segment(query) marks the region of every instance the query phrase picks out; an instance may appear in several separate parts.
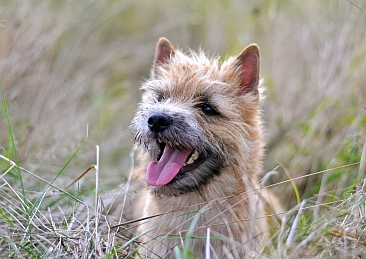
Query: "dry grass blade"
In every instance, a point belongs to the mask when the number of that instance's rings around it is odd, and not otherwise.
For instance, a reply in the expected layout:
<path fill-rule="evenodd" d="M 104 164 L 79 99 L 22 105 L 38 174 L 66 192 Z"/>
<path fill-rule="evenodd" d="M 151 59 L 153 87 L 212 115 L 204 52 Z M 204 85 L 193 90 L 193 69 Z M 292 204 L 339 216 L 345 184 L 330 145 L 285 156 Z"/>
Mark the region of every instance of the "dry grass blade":
<path fill-rule="evenodd" d="M 359 6 L 352 2 L 353 1 L 347 0 L 345 0 L 363 12 L 366 13 L 366 11 Z"/>
<path fill-rule="evenodd" d="M 104 221 L 100 222 L 102 212 L 98 207 L 92 217 L 93 213 L 90 209 L 87 201 L 82 201 L 69 193 L 29 171 L 23 168 L 19 167 L 21 171 L 36 179 L 40 182 L 57 189 L 60 194 L 64 194 L 66 196 L 51 195 L 46 198 L 45 192 L 41 193 L 36 192 L 32 195 L 39 195 L 44 196 L 42 199 L 36 198 L 38 204 L 33 210 L 31 221 L 24 213 L 21 196 L 15 196 L 18 192 L 6 178 L 17 166 L 13 161 L 1 155 L 0 159 L 4 160 L 11 165 L 2 176 L 1 180 L 5 183 L 0 189 L 3 194 L 1 205 L 4 209 L 0 209 L 0 222 L 6 222 L 7 224 L 0 228 L 5 233 L 11 231 L 7 243 L 14 247 L 14 251 L 19 257 L 28 256 L 35 256 L 35 248 L 40 251 L 44 251 L 48 258 L 54 256 L 58 257 L 71 256 L 81 258 L 86 258 L 92 255 L 100 258 L 104 253 L 104 246 L 102 245 L 108 238 L 107 234 L 109 230 L 108 224 Z M 64 208 L 64 201 L 73 205 Z M 47 212 L 42 211 L 45 205 L 47 209 Z M 116 241 L 112 246 L 119 244 Z M 63 207 L 57 206 L 58 203 Z M 32 200 L 27 203 L 31 204 Z M 53 204 L 52 206 L 46 204 Z"/>
<path fill-rule="evenodd" d="M 205 259 L 211 259 L 210 250 L 211 246 L 210 241 L 210 228 L 207 228 L 206 244 L 205 247 L 206 251 L 205 249 Z"/>
<path fill-rule="evenodd" d="M 76 183 L 85 176 L 88 172 L 96 167 L 95 165 L 92 165 L 90 166 L 81 174 L 72 182 L 62 189 L 62 190 L 66 191 L 67 190 L 71 187 L 75 185 L 75 183 Z"/>
<path fill-rule="evenodd" d="M 234 195 L 227 196 L 216 200 L 211 200 L 204 203 L 195 204 L 187 207 L 175 210 L 169 211 L 164 212 L 147 217 L 145 217 L 128 221 L 115 225 L 111 226 L 111 228 L 115 228 L 128 225 L 146 220 L 164 215 L 178 211 L 199 205 L 203 205 L 211 202 L 215 202 L 217 201 L 222 202 L 226 200 L 236 196 L 239 194 L 244 193 L 242 192 L 239 193 Z M 295 180 L 309 177 L 327 172 L 330 172 L 339 169 L 346 168 L 352 166 L 359 165 L 360 163 L 361 162 L 357 162 L 351 164 L 337 167 L 324 170 L 310 174 L 283 181 L 273 184 L 267 186 L 267 188 L 271 188 L 272 187 L 290 182 L 292 182 Z M 257 190 L 245 191 L 249 195 L 258 191 L 260 191 L 260 189 L 255 189 Z M 274 216 L 278 214 L 274 214 L 270 216 Z"/>

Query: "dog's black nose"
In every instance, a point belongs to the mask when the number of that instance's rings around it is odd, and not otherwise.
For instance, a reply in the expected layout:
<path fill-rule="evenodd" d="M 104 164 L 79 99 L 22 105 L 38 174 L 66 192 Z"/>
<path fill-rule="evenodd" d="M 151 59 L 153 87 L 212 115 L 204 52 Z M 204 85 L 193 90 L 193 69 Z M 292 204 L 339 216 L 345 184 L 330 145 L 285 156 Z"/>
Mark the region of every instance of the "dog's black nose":
<path fill-rule="evenodd" d="M 150 116 L 148 120 L 148 125 L 151 131 L 156 132 L 160 132 L 168 128 L 172 121 L 171 117 L 165 114 L 154 114 Z"/>

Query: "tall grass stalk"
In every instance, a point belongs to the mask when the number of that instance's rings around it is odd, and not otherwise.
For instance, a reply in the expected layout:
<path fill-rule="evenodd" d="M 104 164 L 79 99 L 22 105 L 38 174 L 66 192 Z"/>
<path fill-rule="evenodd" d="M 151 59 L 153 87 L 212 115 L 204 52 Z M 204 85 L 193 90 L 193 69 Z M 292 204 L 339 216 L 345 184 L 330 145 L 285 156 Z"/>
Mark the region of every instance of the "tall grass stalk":
<path fill-rule="evenodd" d="M 18 165 L 20 165 L 19 164 L 19 160 L 18 156 L 17 149 L 14 138 L 14 136 L 10 121 L 8 109 L 1 81 L 0 83 L 0 87 L 2 96 L 3 108 L 5 113 L 8 130 L 8 132 L 11 142 L 11 147 L 12 153 L 14 156 L 16 165 Z M 29 210 L 29 205 L 30 205 L 27 200 L 21 171 L 19 167 L 19 166 L 16 167 L 17 173 L 21 188 L 22 194 L 22 201 L 23 199 L 24 208 L 26 212 Z"/>

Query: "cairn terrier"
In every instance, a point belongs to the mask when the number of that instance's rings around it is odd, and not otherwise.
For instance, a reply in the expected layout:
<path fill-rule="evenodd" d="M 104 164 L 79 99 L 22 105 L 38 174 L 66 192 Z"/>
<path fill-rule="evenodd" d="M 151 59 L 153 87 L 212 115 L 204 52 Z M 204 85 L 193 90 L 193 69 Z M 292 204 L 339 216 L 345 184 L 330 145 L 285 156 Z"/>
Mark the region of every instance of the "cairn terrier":
<path fill-rule="evenodd" d="M 264 210 L 264 203 L 258 181 L 262 168 L 263 145 L 260 114 L 260 104 L 263 97 L 259 74 L 260 64 L 259 48 L 254 44 L 247 47 L 236 57 L 230 58 L 219 66 L 217 58 L 208 57 L 202 52 L 185 54 L 175 49 L 167 39 L 161 38 L 157 45 L 151 78 L 142 85 L 144 93 L 136 115 L 132 122 L 131 127 L 139 154 L 140 168 L 138 175 L 145 178 L 147 189 L 134 210 L 146 219 L 138 228 L 138 232 L 141 236 L 139 252 L 144 258 L 174 258 L 177 253 L 184 253 L 194 257 L 203 258 L 210 252 L 210 258 L 241 258 L 253 255 L 260 249 L 266 239 L 268 227 Z"/>

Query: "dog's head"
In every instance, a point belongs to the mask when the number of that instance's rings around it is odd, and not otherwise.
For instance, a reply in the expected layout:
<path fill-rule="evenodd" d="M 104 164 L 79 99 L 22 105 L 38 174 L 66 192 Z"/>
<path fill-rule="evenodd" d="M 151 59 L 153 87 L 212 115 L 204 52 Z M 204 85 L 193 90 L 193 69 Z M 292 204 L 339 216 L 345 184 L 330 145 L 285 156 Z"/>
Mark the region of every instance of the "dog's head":
<path fill-rule="evenodd" d="M 175 50 L 167 39 L 160 39 L 157 46 L 151 79 L 144 83 L 141 89 L 145 91 L 137 113 L 131 124 L 131 128 L 137 145 L 141 153 L 143 166 L 146 166 L 146 181 L 151 192 L 160 195 L 180 195 L 194 191 L 199 191 L 225 168 L 247 167 L 250 171 L 252 155 L 261 156 L 261 139 L 259 116 L 259 104 L 261 95 L 258 89 L 259 79 L 259 48 L 255 45 L 251 45 L 246 48 L 235 58 L 231 58 L 219 66 L 217 59 L 207 58 L 203 52 L 197 54 L 192 52 L 189 56 Z"/>

